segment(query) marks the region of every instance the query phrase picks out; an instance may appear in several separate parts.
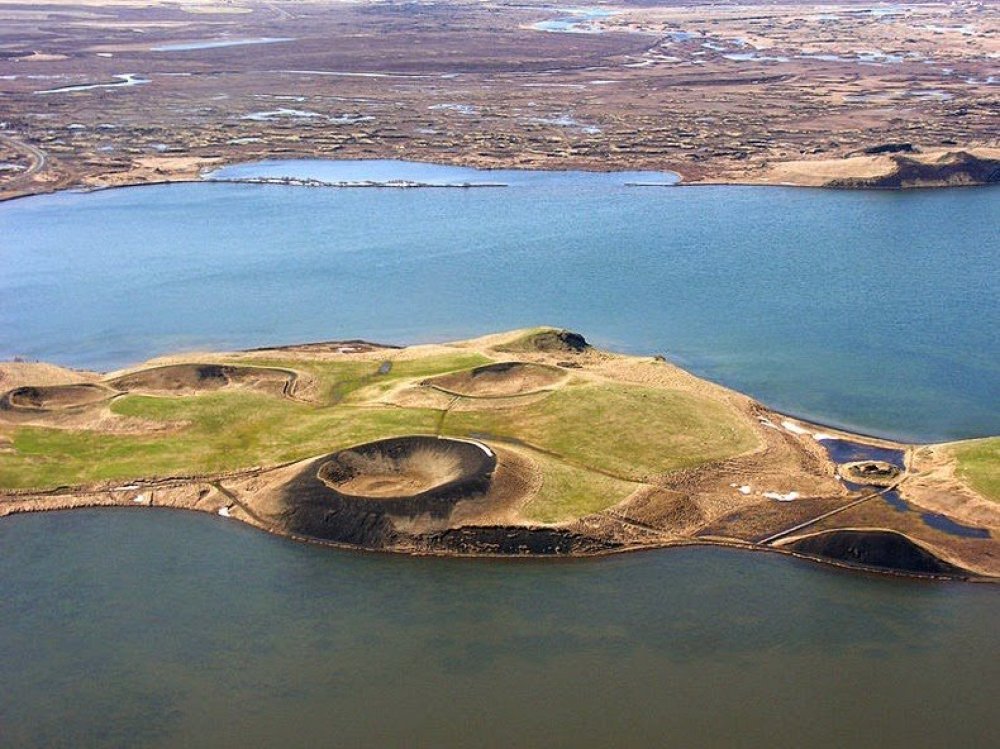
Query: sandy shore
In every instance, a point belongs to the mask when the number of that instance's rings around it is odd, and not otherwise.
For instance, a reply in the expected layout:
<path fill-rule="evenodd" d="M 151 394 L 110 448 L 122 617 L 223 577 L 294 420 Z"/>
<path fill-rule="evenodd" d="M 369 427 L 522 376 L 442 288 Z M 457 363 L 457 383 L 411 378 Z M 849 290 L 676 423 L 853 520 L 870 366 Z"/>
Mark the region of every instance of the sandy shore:
<path fill-rule="evenodd" d="M 899 157 L 888 155 L 865 155 L 839 159 L 779 162 L 760 174 L 732 175 L 726 178 L 700 178 L 688 181 L 682 173 L 665 166 L 664 171 L 673 171 L 681 177 L 676 187 L 723 185 L 877 189 L 934 188 L 983 185 L 982 181 L 960 169 L 958 175 L 948 173 L 938 179 L 931 173 L 904 185 L 880 185 L 879 181 L 890 177 L 899 170 Z M 246 162 L 240 160 L 231 162 L 222 157 L 201 158 L 193 156 L 148 156 L 138 159 L 130 169 L 113 173 L 85 175 L 67 179 L 48 179 L 0 189 L 0 202 L 67 189 L 99 190 L 158 184 L 201 182 L 206 171 Z M 953 163 L 956 155 L 967 155 L 973 159 L 995 164 L 991 169 L 1000 172 L 1000 148 L 983 147 L 964 150 L 936 150 L 912 154 L 908 158 L 933 170 L 946 168 Z M 484 170 L 484 177 L 488 177 L 490 169 L 536 169 L 519 164 L 484 163 L 471 159 L 443 157 L 433 163 L 449 166 L 470 166 Z M 629 171 L 628 163 L 621 163 L 612 167 L 586 170 L 595 171 Z M 546 160 L 537 169 L 562 169 Z M 567 164 L 566 169 L 578 168 L 573 164 Z"/>

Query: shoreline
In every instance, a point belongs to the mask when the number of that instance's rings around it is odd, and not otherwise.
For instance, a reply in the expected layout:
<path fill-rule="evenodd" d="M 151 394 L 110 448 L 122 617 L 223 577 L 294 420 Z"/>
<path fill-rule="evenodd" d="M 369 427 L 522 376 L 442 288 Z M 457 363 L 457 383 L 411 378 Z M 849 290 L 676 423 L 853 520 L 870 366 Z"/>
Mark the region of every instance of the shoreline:
<path fill-rule="evenodd" d="M 508 187 L 500 184 L 441 185 L 427 184 L 340 184 L 332 183 L 296 184 L 297 178 L 276 178 L 254 177 L 227 179 L 209 179 L 202 176 L 205 171 L 244 165 L 266 160 L 289 161 L 375 161 L 391 159 L 391 155 L 360 158 L 327 158 L 307 155 L 284 158 L 264 156 L 233 161 L 218 157 L 200 159 L 195 156 L 180 157 L 206 163 L 194 173 L 189 169 L 179 169 L 174 173 L 163 173 L 158 179 L 148 180 L 137 177 L 108 184 L 90 184 L 80 179 L 58 182 L 50 188 L 28 188 L 5 196 L 0 185 L 0 203 L 26 198 L 69 192 L 87 193 L 136 187 L 176 184 L 197 184 L 210 182 L 346 189 L 366 187 L 392 189 Z M 681 170 L 667 166 L 661 171 L 677 176 L 677 182 L 670 184 L 629 184 L 625 185 L 638 189 L 693 187 L 757 187 L 851 191 L 895 192 L 987 187 L 996 186 L 996 182 L 938 183 L 896 186 L 817 184 L 804 177 L 798 180 L 786 179 L 706 178 L 687 180 Z M 474 169 L 486 175 L 496 171 L 543 172 L 580 172 L 598 174 L 628 173 L 638 170 L 621 165 L 605 168 L 587 168 L 583 167 L 559 168 L 509 165 L 481 166 L 441 158 L 428 160 L 404 159 L 400 161 L 438 166 Z M 807 164 L 811 162 L 775 162 L 775 168 L 785 164 Z M 974 147 L 970 150 L 994 152 L 1000 149 Z M 87 179 L 100 179 L 108 175 L 88 175 Z M 638 171 L 657 171 L 644 168 Z M 955 152 L 966 152 L 956 147 Z M 841 162 L 847 158 L 834 160 Z"/>
<path fill-rule="evenodd" d="M 660 552 L 686 548 L 718 548 L 738 551 L 775 554 L 811 564 L 849 574 L 934 583 L 957 583 L 1000 585 L 1000 578 L 970 572 L 956 575 L 917 572 L 845 562 L 820 555 L 808 554 L 781 547 L 726 539 L 670 540 L 619 548 L 574 552 L 556 555 L 450 551 L 404 550 L 385 548 L 367 548 L 283 532 L 278 529 L 242 519 L 236 519 L 240 523 L 265 534 L 296 543 L 358 555 L 378 555 L 387 557 L 421 559 L 425 558 L 466 560 L 479 559 L 517 564 L 569 564 L 591 560 L 598 560 L 632 554 Z M 63 513 L 85 510 L 115 510 L 138 511 L 152 509 L 169 512 L 184 512 L 196 515 L 217 516 L 227 520 L 234 518 L 195 508 L 151 505 L 94 503 L 40 508 L 16 509 L 0 516 L 0 523 L 6 517 L 17 515 Z M 865 528 L 860 530 L 892 531 L 887 528 Z"/>

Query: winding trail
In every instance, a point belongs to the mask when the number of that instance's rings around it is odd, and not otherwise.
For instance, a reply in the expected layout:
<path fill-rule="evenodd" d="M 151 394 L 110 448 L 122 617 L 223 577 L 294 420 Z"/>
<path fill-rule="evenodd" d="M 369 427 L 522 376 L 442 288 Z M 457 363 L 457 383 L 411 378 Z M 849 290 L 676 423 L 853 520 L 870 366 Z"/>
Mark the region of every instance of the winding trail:
<path fill-rule="evenodd" d="M 47 167 L 48 161 L 47 154 L 42 150 L 34 146 L 7 135 L 0 134 L 0 141 L 9 147 L 27 154 L 30 158 L 31 162 L 27 169 L 16 176 L 7 185 L 0 185 L 3 188 L 8 188 L 32 177 Z"/>

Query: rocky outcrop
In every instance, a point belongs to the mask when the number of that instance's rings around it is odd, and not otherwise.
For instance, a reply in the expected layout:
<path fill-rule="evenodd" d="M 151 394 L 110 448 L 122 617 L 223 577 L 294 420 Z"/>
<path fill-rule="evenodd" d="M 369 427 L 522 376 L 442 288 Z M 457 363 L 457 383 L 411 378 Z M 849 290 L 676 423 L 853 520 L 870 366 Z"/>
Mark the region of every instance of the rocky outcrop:
<path fill-rule="evenodd" d="M 980 157 L 965 151 L 949 152 L 931 159 L 905 155 L 897 149 L 888 156 L 895 164 L 889 172 L 875 176 L 835 178 L 825 183 L 826 187 L 858 189 L 890 189 L 974 185 L 1000 184 L 1000 159 Z"/>
<path fill-rule="evenodd" d="M 913 574 L 955 576 L 963 576 L 967 572 L 945 561 L 904 535 L 894 531 L 874 529 L 870 530 L 845 529 L 828 531 L 792 540 L 780 547 L 804 555 L 864 567 L 869 567 Z"/>

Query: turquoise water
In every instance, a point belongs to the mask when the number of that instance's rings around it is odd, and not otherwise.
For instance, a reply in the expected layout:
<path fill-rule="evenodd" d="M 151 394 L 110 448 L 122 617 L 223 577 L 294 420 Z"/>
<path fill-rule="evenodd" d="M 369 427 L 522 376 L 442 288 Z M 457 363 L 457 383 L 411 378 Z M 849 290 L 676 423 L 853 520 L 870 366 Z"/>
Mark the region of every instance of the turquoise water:
<path fill-rule="evenodd" d="M 503 172 L 471 172 L 509 187 L 462 189 L 317 188 L 209 183 L 154 186 L 85 194 L 63 193 L 0 204 L 0 358 L 18 355 L 84 367 L 113 368 L 177 349 L 243 347 L 348 337 L 400 343 L 453 339 L 515 327 L 549 324 L 577 329 L 597 344 L 628 352 L 662 353 L 690 369 L 791 413 L 867 432 L 914 440 L 940 440 L 1000 433 L 1000 319 L 997 276 L 1000 192 L 992 188 L 878 193 L 724 186 L 687 188 L 625 186 L 670 175 Z M 358 176 L 467 181 L 471 170 L 377 163 L 367 173 L 351 162 L 332 170 L 328 163 L 238 168 L 222 175 Z"/>
<path fill-rule="evenodd" d="M 221 518 L 179 512 L 123 509 L 9 517 L 0 522 L 0 659 L 2 744 L 11 747 L 578 747 L 959 747 L 973 749 L 995 746 L 1000 695 L 1000 597 L 992 586 L 921 583 L 841 572 L 773 555 L 705 548 L 668 550 L 577 562 L 414 559 L 334 552 L 269 536 Z"/>

